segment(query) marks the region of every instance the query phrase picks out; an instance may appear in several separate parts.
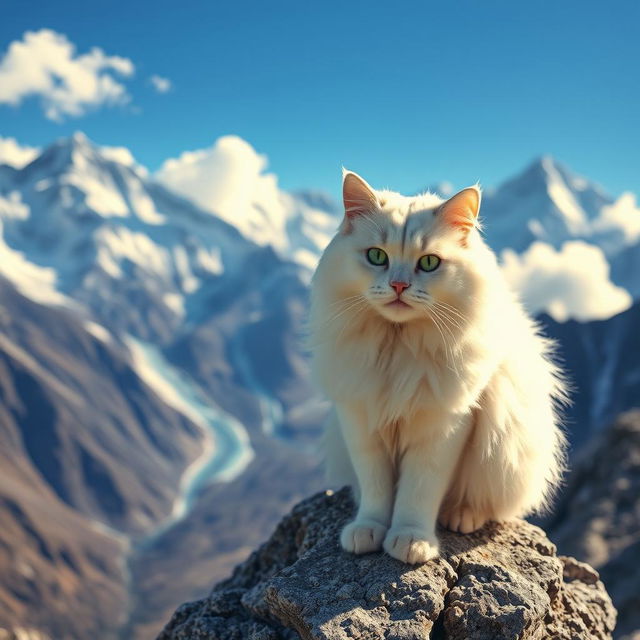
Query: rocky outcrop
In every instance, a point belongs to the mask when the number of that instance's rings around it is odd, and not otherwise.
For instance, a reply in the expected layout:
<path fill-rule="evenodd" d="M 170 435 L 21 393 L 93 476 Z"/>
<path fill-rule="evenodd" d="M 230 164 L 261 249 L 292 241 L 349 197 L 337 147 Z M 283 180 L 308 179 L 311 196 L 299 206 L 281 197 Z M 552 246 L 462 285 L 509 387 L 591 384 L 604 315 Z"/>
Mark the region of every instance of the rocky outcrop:
<path fill-rule="evenodd" d="M 488 525 L 471 536 L 439 531 L 443 557 L 420 566 L 408 566 L 381 553 L 358 557 L 341 551 L 338 542 L 338 531 L 352 515 L 353 504 L 346 489 L 336 493 L 326 492 L 303 501 L 282 521 L 270 539 L 235 570 L 231 578 L 215 587 L 208 598 L 186 604 L 179 608 L 157 640 L 294 640 L 332 640 L 358 638 L 369 640 L 468 639 L 609 639 L 615 623 L 615 610 L 595 570 L 571 558 L 557 556 L 555 547 L 540 529 L 523 521 Z"/>
<path fill-rule="evenodd" d="M 640 515 L 640 409 L 625 413 L 590 443 L 575 460 L 572 472 L 552 520 L 544 525 L 561 551 L 573 555 L 597 568 L 607 586 L 619 614 L 615 637 L 640 638 Z"/>

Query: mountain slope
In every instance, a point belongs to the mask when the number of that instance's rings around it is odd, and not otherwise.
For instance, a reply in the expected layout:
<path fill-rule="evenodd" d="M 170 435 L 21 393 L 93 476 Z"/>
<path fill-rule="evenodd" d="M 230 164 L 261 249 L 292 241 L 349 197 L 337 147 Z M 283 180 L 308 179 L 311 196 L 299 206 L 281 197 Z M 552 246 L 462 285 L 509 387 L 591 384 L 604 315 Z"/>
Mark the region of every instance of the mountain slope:
<path fill-rule="evenodd" d="M 559 323 L 547 316 L 540 318 L 547 334 L 559 343 L 558 354 L 573 386 L 572 398 L 573 404 L 566 411 L 567 425 L 573 446 L 577 449 L 595 432 L 611 422 L 621 412 L 637 406 L 640 396 L 640 335 L 637 330 L 640 325 L 640 302 L 636 302 L 632 308 L 609 319 L 582 323 L 574 320 Z"/>
<path fill-rule="evenodd" d="M 612 425 L 592 440 L 575 462 L 565 490 L 554 515 L 547 524 L 550 536 L 562 553 L 567 553 L 593 565 L 598 571 L 609 592 L 618 611 L 618 622 L 614 637 L 636 638 L 640 630 L 640 575 L 637 570 L 640 559 L 640 503 L 638 496 L 640 489 L 640 410 L 636 409 L 619 416 Z"/>
<path fill-rule="evenodd" d="M 117 630 L 127 616 L 129 583 L 126 562 L 132 536 L 138 538 L 162 524 L 171 515 L 183 470 L 199 453 L 204 434 L 183 415 L 166 405 L 137 375 L 126 348 L 105 330 L 66 309 L 37 304 L 20 294 L 8 281 L 0 279 L 0 522 L 0 627 L 36 629 L 56 638 L 117 637 Z"/>

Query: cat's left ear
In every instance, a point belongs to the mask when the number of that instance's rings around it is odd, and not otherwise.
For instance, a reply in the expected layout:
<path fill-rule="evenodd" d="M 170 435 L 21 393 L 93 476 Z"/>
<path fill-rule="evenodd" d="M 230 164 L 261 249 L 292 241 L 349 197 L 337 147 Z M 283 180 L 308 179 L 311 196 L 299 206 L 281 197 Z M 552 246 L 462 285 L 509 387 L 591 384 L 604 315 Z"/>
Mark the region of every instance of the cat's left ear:
<path fill-rule="evenodd" d="M 356 173 L 343 169 L 343 197 L 345 212 L 345 216 L 343 226 L 343 232 L 349 233 L 353 219 L 361 215 L 366 215 L 376 211 L 379 207 L 379 203 L 374 189 L 362 178 Z"/>
<path fill-rule="evenodd" d="M 441 216 L 445 223 L 460 229 L 464 234 L 464 239 L 473 228 L 479 227 L 478 216 L 481 200 L 481 191 L 478 185 L 467 188 L 461 191 L 445 202 L 439 209 L 438 215 Z"/>

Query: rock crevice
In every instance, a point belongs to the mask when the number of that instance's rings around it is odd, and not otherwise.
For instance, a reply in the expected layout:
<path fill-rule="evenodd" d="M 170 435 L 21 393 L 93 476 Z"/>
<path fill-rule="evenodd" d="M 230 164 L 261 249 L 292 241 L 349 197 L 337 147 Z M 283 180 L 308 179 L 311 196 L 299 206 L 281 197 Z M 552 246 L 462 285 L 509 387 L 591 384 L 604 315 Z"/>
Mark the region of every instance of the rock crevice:
<path fill-rule="evenodd" d="M 180 606 L 158 640 L 200 639 L 215 640 L 331 640 L 358 638 L 369 640 L 468 639 L 609 639 L 615 623 L 615 610 L 596 572 L 590 567 L 571 558 L 556 555 L 556 549 L 541 529 L 522 521 L 489 524 L 474 534 L 462 535 L 440 530 L 441 557 L 420 566 L 408 566 L 381 553 L 357 557 L 340 550 L 338 538 L 339 531 L 352 516 L 354 506 L 347 490 L 319 494 L 300 503 L 285 517 L 269 540 L 234 571 L 232 577 L 216 586 L 208 598 Z"/>

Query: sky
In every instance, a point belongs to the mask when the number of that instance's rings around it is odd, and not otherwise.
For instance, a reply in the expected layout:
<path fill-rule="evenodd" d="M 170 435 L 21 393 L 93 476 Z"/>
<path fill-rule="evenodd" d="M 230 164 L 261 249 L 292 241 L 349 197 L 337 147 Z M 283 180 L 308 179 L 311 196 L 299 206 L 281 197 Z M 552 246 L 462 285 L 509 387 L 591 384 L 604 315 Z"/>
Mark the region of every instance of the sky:
<path fill-rule="evenodd" d="M 219 136 L 238 135 L 269 159 L 269 166 L 284 189 L 319 188 L 338 196 L 342 165 L 359 173 L 373 185 L 410 193 L 444 180 L 461 187 L 477 182 L 489 187 L 516 173 L 537 156 L 549 153 L 573 170 L 601 184 L 613 196 L 625 191 L 640 193 L 640 37 L 640 3 L 578 1 L 517 3 L 511 1 L 409 2 L 199 2 L 45 1 L 3 0 L 0 27 L 0 135 L 37 148 L 80 129 L 99 145 L 128 146 L 138 161 L 153 171 L 182 152 L 210 147 Z M 72 79 L 71 85 L 32 70 L 33 56 Z M 81 79 L 79 73 L 103 79 L 89 91 Z M 34 32 L 27 48 L 16 47 L 28 31 Z"/>

